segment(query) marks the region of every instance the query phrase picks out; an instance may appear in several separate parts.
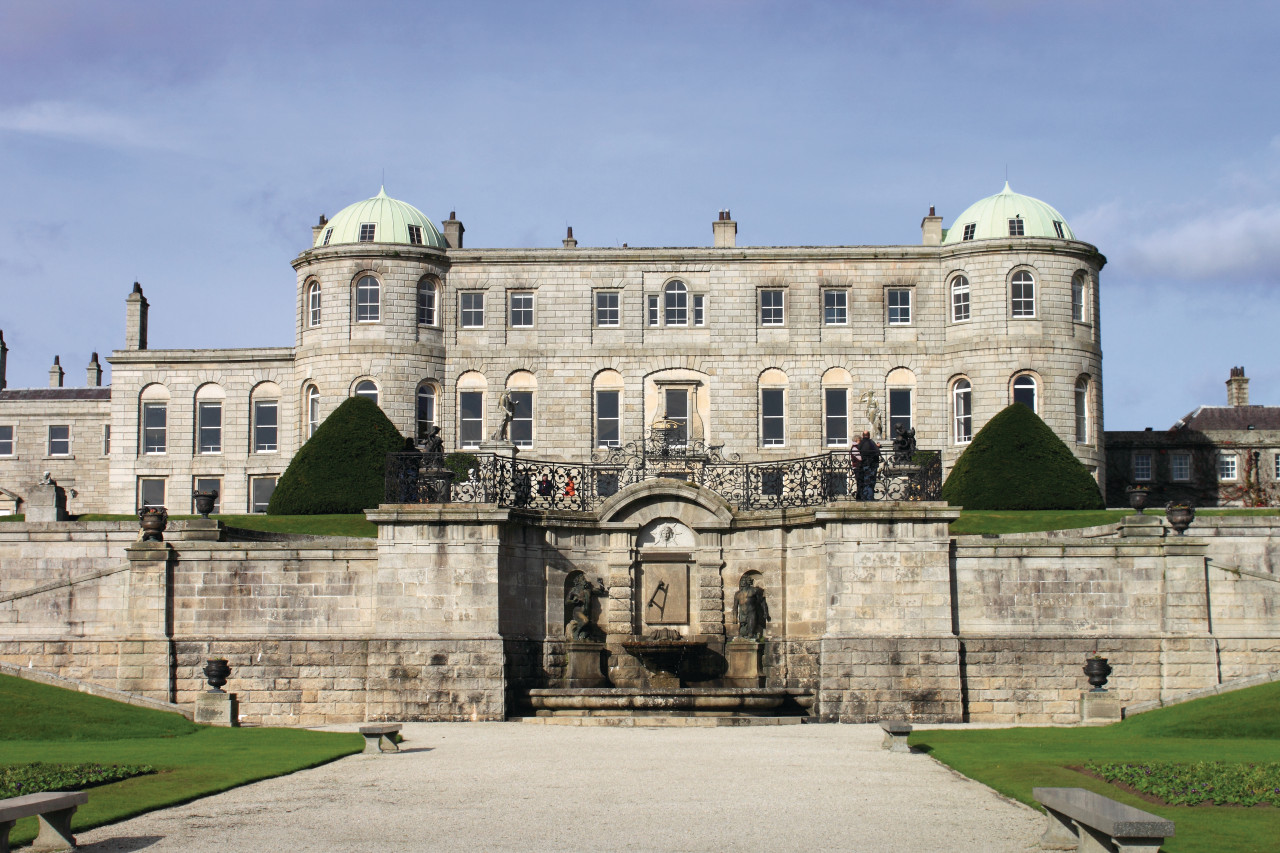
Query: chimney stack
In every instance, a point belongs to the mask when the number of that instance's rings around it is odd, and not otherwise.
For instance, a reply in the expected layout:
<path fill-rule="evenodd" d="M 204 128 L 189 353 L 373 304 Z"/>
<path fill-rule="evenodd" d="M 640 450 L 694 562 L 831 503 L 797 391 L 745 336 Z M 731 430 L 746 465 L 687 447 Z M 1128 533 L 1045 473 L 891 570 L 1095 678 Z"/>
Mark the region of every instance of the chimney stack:
<path fill-rule="evenodd" d="M 718 220 L 713 223 L 714 248 L 736 248 L 736 241 L 737 223 L 732 219 L 729 209 L 720 210 Z"/>
<path fill-rule="evenodd" d="M 3 338 L 3 333 L 0 329 L 0 390 L 4 390 L 6 386 L 7 355 L 8 349 Z"/>
<path fill-rule="evenodd" d="M 574 238 L 572 226 L 567 226 L 567 231 L 565 239 L 563 241 L 563 248 L 568 249 L 576 248 L 578 244 L 576 239 Z"/>
<path fill-rule="evenodd" d="M 329 221 L 324 214 L 321 214 L 317 225 L 312 226 L 312 245 L 315 246 L 323 230 Z"/>
<path fill-rule="evenodd" d="M 1228 406 L 1237 407 L 1249 406 L 1248 380 L 1245 375 L 1243 366 L 1239 367 L 1231 367 L 1230 376 L 1226 383 L 1227 387 L 1227 400 Z"/>
<path fill-rule="evenodd" d="M 147 333 L 149 304 L 144 296 L 140 283 L 134 282 L 132 291 L 126 299 L 126 350 L 147 350 Z"/>
<path fill-rule="evenodd" d="M 460 249 L 463 247 L 463 235 L 465 231 L 465 227 L 456 217 L 456 211 L 451 211 L 448 219 L 443 222 L 444 230 L 444 237 L 449 248 Z"/>
<path fill-rule="evenodd" d="M 935 206 L 930 206 L 928 215 L 923 219 L 921 224 L 922 232 L 922 241 L 923 245 L 940 245 L 942 242 L 942 217 L 935 215 Z"/>
<path fill-rule="evenodd" d="M 100 387 L 102 384 L 103 370 L 99 362 L 98 353 L 93 351 L 91 360 L 86 369 L 86 382 L 88 387 Z"/>
<path fill-rule="evenodd" d="M 55 355 L 53 363 L 49 371 L 49 388 L 59 388 L 63 387 L 65 374 L 63 369 L 60 364 L 60 360 L 59 356 Z"/>

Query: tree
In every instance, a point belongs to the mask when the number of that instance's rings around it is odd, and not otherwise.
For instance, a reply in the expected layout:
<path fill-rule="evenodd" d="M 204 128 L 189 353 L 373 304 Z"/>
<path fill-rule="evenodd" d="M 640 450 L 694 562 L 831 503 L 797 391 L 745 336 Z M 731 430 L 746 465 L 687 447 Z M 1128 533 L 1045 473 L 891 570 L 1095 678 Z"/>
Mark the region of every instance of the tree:
<path fill-rule="evenodd" d="M 384 499 L 386 454 L 400 451 L 405 441 L 394 425 L 374 402 L 364 397 L 356 396 L 347 399 L 319 426 L 311 437 L 299 450 L 279 481 L 269 503 L 268 514 L 308 514 L 353 513 L 379 505 Z"/>
<path fill-rule="evenodd" d="M 954 465 L 942 489 L 942 497 L 951 504 L 981 510 L 1103 509 L 1105 504 L 1096 481 L 1061 439 L 1026 405 L 1012 404 L 996 415 L 978 433 Z"/>

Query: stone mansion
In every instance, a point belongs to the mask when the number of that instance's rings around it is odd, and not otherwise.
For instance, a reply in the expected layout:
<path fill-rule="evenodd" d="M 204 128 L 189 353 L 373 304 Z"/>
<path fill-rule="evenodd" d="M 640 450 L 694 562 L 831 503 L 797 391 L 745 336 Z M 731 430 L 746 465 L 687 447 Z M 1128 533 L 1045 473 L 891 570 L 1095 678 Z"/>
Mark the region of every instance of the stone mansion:
<path fill-rule="evenodd" d="M 947 470 L 985 421 L 1013 401 L 1030 405 L 1095 474 L 1104 464 L 1098 285 L 1105 258 L 1046 203 L 1006 187 L 969 207 L 947 229 L 931 207 L 916 245 L 842 246 L 739 246 L 728 210 L 714 220 L 712 247 L 580 248 L 570 232 L 559 249 L 465 248 L 463 224 L 451 213 L 441 231 L 415 207 L 381 193 L 313 226 L 311 245 L 296 257 L 296 336 L 291 347 L 192 350 L 148 348 L 148 300 L 137 283 L 127 295 L 124 347 L 111 352 L 112 383 L 105 388 L 96 352 L 87 370 L 87 387 L 68 387 L 56 356 L 47 389 L 8 389 L 4 382 L 5 345 L 0 335 L 0 512 L 21 512 L 28 491 L 46 470 L 68 492 L 70 512 L 132 512 L 140 505 L 166 505 L 172 513 L 190 513 L 192 489 L 217 489 L 222 513 L 261 512 L 295 451 L 342 400 L 354 394 L 372 397 L 406 436 L 440 425 L 448 450 L 478 448 L 501 421 L 500 395 L 515 405 L 509 438 L 525 455 L 569 462 L 639 439 L 658 420 L 674 421 L 684 435 L 755 462 L 809 456 L 848 447 L 867 428 L 887 442 L 898 425 L 916 429 L 919 447 L 942 451 Z"/>

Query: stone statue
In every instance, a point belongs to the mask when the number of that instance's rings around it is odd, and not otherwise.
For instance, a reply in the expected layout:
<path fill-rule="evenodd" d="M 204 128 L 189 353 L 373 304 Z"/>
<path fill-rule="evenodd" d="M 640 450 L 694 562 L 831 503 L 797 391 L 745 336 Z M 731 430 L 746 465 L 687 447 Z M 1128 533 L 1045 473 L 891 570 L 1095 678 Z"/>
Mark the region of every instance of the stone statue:
<path fill-rule="evenodd" d="M 881 412 L 874 389 L 863 393 L 860 397 L 860 402 L 865 405 L 865 413 L 872 436 L 878 440 L 884 432 L 881 423 Z"/>
<path fill-rule="evenodd" d="M 771 621 L 764 589 L 754 586 L 753 575 L 747 574 L 742 577 L 738 591 L 734 597 L 734 605 L 739 624 L 738 633 L 739 638 L 760 640 L 763 636 L 766 622 Z"/>
<path fill-rule="evenodd" d="M 43 471 L 42 474 L 42 479 L 36 485 L 55 485 L 54 481 L 52 480 L 50 471 Z"/>
<path fill-rule="evenodd" d="M 603 597 L 606 593 L 602 579 L 597 579 L 597 585 L 593 585 L 583 574 L 578 573 L 566 594 L 565 602 L 570 612 L 570 619 L 565 628 L 566 638 L 577 641 L 586 641 L 594 639 L 595 627 L 591 621 L 592 597 Z"/>
<path fill-rule="evenodd" d="M 509 426 L 513 421 L 515 410 L 515 404 L 509 390 L 504 390 L 498 400 L 498 404 L 503 413 L 502 419 L 490 440 L 499 441 L 508 441 Z"/>
<path fill-rule="evenodd" d="M 893 462 L 901 464 L 910 463 L 917 449 L 916 438 L 916 432 L 914 428 L 906 428 L 900 423 L 896 428 L 896 434 L 893 439 Z"/>
<path fill-rule="evenodd" d="M 440 426 L 431 426 L 428 431 L 422 449 L 424 464 L 429 467 L 438 467 L 443 466 L 444 444 L 440 434 Z"/>

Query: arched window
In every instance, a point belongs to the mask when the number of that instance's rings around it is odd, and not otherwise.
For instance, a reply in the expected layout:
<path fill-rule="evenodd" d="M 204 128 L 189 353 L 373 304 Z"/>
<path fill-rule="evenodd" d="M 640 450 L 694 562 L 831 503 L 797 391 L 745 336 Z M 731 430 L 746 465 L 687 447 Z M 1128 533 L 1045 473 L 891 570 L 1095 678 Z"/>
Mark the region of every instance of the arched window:
<path fill-rule="evenodd" d="M 970 320 L 970 283 L 965 275 L 956 275 L 951 282 L 952 322 L 963 322 Z"/>
<path fill-rule="evenodd" d="M 429 280 L 419 282 L 417 292 L 417 320 L 419 324 L 431 326 L 436 325 L 436 284 Z"/>
<path fill-rule="evenodd" d="M 1037 412 L 1037 384 L 1035 378 L 1024 373 L 1015 378 L 1012 385 L 1012 403 L 1025 405 L 1033 411 Z"/>
<path fill-rule="evenodd" d="M 418 440 L 423 440 L 428 437 L 431 427 L 436 426 L 436 404 L 437 396 L 435 386 L 429 382 L 420 383 L 417 391 L 416 420 L 416 433 Z"/>
<path fill-rule="evenodd" d="M 308 439 L 314 434 L 320 423 L 320 396 L 317 386 L 311 385 L 307 387 L 306 396 L 306 403 L 307 421 L 306 436 Z"/>
<path fill-rule="evenodd" d="M 1074 322 L 1087 322 L 1087 305 L 1086 296 L 1087 292 L 1086 279 L 1084 273 L 1077 273 L 1072 279 L 1072 314 Z"/>
<path fill-rule="evenodd" d="M 821 381 L 823 393 L 823 434 L 825 447 L 846 447 L 850 445 L 850 400 L 852 385 L 852 378 L 848 371 L 843 368 L 836 367 L 828 370 L 824 373 Z"/>
<path fill-rule="evenodd" d="M 354 395 L 365 397 L 371 400 L 377 405 L 379 401 L 379 391 L 376 383 L 370 380 L 362 380 L 356 384 L 354 391 Z"/>
<path fill-rule="evenodd" d="M 513 407 L 512 420 L 509 426 L 509 439 L 513 445 L 523 448 L 531 448 L 534 444 L 534 411 L 537 380 L 533 373 L 521 370 L 513 373 L 508 377 L 506 390 Z"/>
<path fill-rule="evenodd" d="M 784 372 L 774 367 L 763 372 L 759 378 L 759 406 L 760 416 L 759 425 L 760 445 L 766 447 L 781 447 L 786 445 L 786 399 L 788 379 Z"/>
<path fill-rule="evenodd" d="M 617 370 L 605 369 L 596 375 L 594 382 L 595 416 L 595 447 L 621 447 L 621 398 L 624 387 L 623 377 Z"/>
<path fill-rule="evenodd" d="M 1035 317 L 1035 287 L 1034 278 L 1031 273 L 1025 270 L 1018 270 L 1011 278 L 1011 312 L 1013 317 Z"/>
<path fill-rule="evenodd" d="M 665 296 L 664 311 L 664 323 L 668 326 L 686 326 L 688 322 L 688 289 L 682 281 L 675 280 L 668 283 L 664 289 Z"/>
<path fill-rule="evenodd" d="M 201 454 L 220 454 L 223 450 L 223 421 L 225 393 L 221 387 L 215 384 L 210 383 L 198 387 L 195 397 L 196 401 L 196 453 Z"/>
<path fill-rule="evenodd" d="M 1089 383 L 1088 377 L 1081 376 L 1076 382 L 1074 391 L 1075 415 L 1075 439 L 1078 444 L 1087 444 L 1089 440 L 1088 427 L 1088 405 Z"/>
<path fill-rule="evenodd" d="M 953 408 L 954 440 L 956 444 L 968 444 L 972 439 L 972 394 L 971 383 L 966 379 L 962 378 L 956 380 L 953 386 Z"/>
<path fill-rule="evenodd" d="M 307 289 L 307 300 L 308 322 L 308 327 L 318 327 L 321 323 L 321 286 L 319 282 L 312 282 Z"/>
<path fill-rule="evenodd" d="M 356 287 L 356 321 L 363 323 L 380 322 L 380 284 L 377 278 L 371 275 L 365 275 L 360 278 Z"/>
<path fill-rule="evenodd" d="M 465 449 L 478 448 L 484 437 L 484 401 L 487 385 L 485 377 L 474 371 L 468 371 L 458 378 L 457 383 L 458 438 L 459 446 Z"/>

